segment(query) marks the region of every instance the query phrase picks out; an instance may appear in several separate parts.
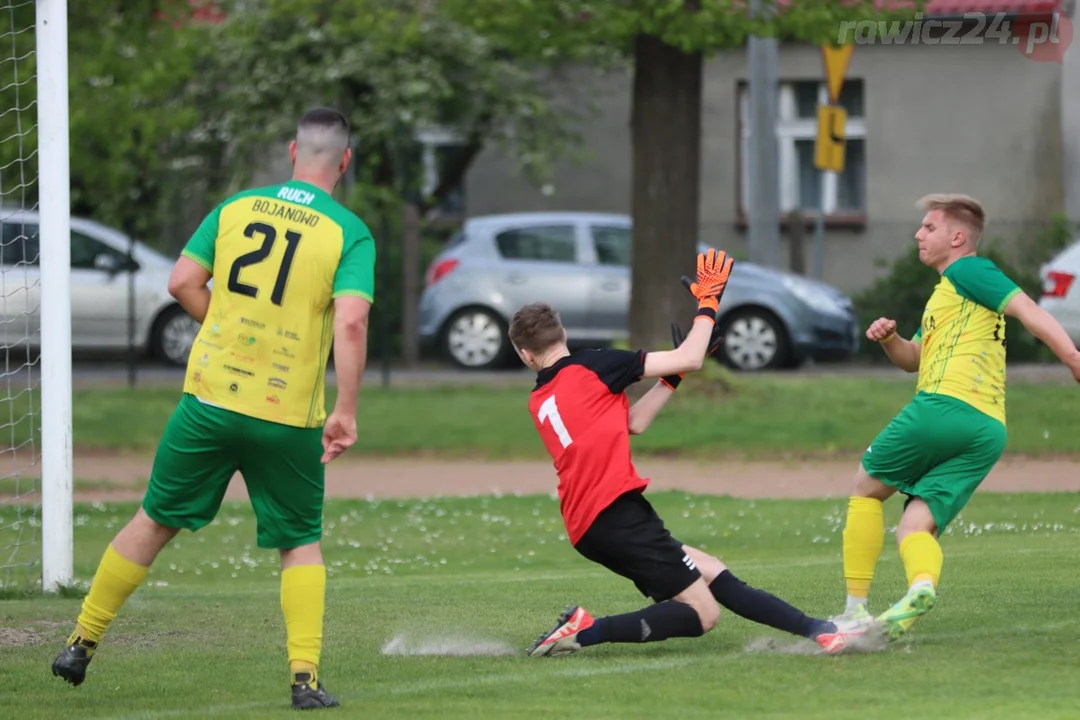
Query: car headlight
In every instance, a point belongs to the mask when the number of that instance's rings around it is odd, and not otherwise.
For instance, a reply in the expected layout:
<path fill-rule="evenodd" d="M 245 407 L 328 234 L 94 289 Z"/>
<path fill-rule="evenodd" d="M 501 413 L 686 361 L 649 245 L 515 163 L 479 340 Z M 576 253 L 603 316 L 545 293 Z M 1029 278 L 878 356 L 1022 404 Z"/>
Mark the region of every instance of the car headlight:
<path fill-rule="evenodd" d="M 847 316 L 845 310 L 837 298 L 830 293 L 815 284 L 794 276 L 784 276 L 783 283 L 788 290 L 800 300 L 813 309 L 824 314 L 840 316 Z"/>

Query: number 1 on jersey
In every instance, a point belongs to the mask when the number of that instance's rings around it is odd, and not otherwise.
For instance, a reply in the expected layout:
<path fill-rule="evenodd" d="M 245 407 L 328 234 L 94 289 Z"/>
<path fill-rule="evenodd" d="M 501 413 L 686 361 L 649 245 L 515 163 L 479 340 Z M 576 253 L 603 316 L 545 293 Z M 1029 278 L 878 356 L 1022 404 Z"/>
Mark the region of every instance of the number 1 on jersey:
<path fill-rule="evenodd" d="M 572 439 L 560 416 L 554 394 L 541 404 L 538 413 L 538 418 L 542 425 L 546 421 L 550 421 L 551 426 L 555 431 L 563 447 L 566 448 L 572 443 Z"/>

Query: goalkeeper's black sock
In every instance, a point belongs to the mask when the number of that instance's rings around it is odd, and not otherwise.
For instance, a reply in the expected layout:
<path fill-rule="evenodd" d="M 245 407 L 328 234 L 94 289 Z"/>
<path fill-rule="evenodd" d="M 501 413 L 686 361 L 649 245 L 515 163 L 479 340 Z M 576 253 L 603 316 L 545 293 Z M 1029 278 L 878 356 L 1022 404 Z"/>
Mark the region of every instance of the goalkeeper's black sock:
<path fill-rule="evenodd" d="M 704 631 L 698 614 L 690 605 L 676 601 L 666 601 L 645 608 L 639 611 L 596 619 L 593 625 L 578 634 L 577 641 L 582 647 L 604 643 L 641 643 L 662 641 L 674 637 L 697 637 L 703 635 Z"/>
<path fill-rule="evenodd" d="M 710 591 L 721 605 L 737 615 L 757 623 L 769 626 L 796 635 L 811 638 L 825 632 L 835 632 L 836 628 L 833 623 L 811 617 L 777 597 L 767 592 L 750 586 L 736 577 L 728 570 L 724 570 L 709 586 Z"/>

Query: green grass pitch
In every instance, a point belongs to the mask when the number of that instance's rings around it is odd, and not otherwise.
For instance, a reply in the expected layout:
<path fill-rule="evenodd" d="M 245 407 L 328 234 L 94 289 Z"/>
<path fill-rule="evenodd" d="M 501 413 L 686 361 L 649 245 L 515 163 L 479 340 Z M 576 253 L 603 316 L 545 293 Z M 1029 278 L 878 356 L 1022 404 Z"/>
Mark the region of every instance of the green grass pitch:
<path fill-rule="evenodd" d="M 1010 495 L 978 494 L 942 541 L 947 559 L 937 607 L 903 640 L 878 653 L 837 657 L 798 653 L 800 641 L 725 613 L 718 628 L 705 637 L 650 644 L 593 647 L 567 658 L 529 659 L 520 652 L 572 602 L 600 615 L 628 611 L 645 604 L 631 584 L 578 557 L 566 542 L 556 504 L 550 496 L 514 496 L 371 502 L 334 500 L 327 504 L 325 548 L 329 571 L 323 678 L 343 704 L 331 717 L 423 718 L 775 718 L 806 719 L 1009 718 L 1076 718 L 1080 712 L 1080 619 L 1078 608 L 1080 494 Z M 72 688 L 50 674 L 49 665 L 78 612 L 78 599 L 0 600 L 0 683 L 4 718 L 290 718 L 276 555 L 254 547 L 254 520 L 246 505 L 231 504 L 204 532 L 181 534 L 165 552 L 112 628 L 82 687 Z M 741 578 L 820 616 L 840 611 L 844 596 L 840 556 L 844 501 L 753 501 L 670 492 L 649 495 L 676 537 L 721 556 Z M 128 519 L 135 505 L 78 505 L 76 513 L 76 576 L 87 583 L 108 539 Z M 902 593 L 904 581 L 891 533 L 901 504 L 886 504 L 889 536 L 871 595 L 871 609 L 878 612 Z M 791 652 L 752 652 L 755 642 L 770 636 Z M 476 655 L 406 654 L 457 650 L 490 652 Z"/>

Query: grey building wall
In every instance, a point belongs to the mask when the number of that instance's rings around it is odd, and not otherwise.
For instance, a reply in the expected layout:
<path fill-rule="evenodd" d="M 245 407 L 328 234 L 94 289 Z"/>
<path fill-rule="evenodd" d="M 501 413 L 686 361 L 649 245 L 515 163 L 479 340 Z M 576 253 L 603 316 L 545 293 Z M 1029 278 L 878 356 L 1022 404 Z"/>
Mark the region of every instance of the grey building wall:
<path fill-rule="evenodd" d="M 1080 186 L 1080 164 L 1064 172 L 1063 152 L 1080 153 L 1074 131 L 1067 146 L 1062 143 L 1062 65 L 1029 61 L 1014 47 L 987 40 L 984 44 L 883 46 L 867 45 L 856 47 L 847 76 L 864 80 L 867 130 L 867 224 L 863 230 L 830 229 L 826 236 L 824 280 L 855 293 L 884 272 L 882 264 L 908 249 L 920 218 L 912 203 L 927 192 L 967 192 L 985 203 L 991 220 L 987 235 L 1012 241 L 1065 207 L 1065 180 Z M 561 162 L 548 193 L 522 179 L 511 161 L 495 150 L 485 151 L 470 171 L 466 187 L 468 215 L 533 210 L 590 210 L 629 213 L 631 160 L 629 127 L 630 75 L 619 74 L 598 78 L 583 72 L 575 80 L 570 95 L 591 94 L 600 110 L 582 130 L 589 157 L 582 163 Z M 745 52 L 722 53 L 707 63 L 703 115 L 701 238 L 733 250 L 746 250 L 745 232 L 737 225 L 737 83 L 746 77 Z M 820 50 L 811 46 L 787 44 L 781 47 L 780 81 L 823 78 Z M 1080 93 L 1073 93 L 1067 103 L 1080 121 Z M 1080 67 L 1079 51 L 1071 51 L 1067 57 Z"/>
<path fill-rule="evenodd" d="M 1077 43 L 1071 43 L 1064 55 L 1060 93 L 1063 135 L 1062 162 L 1064 202 L 1064 210 L 1072 221 L 1080 221 L 1080 48 Z"/>

